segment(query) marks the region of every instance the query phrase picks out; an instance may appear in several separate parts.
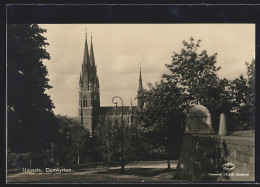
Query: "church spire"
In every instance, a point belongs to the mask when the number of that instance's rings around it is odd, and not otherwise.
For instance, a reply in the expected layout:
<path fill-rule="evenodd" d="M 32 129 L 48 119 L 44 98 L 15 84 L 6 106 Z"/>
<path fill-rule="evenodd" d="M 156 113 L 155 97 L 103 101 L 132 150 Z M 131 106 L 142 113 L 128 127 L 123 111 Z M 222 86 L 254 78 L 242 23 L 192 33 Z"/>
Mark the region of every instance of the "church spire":
<path fill-rule="evenodd" d="M 85 41 L 84 56 L 83 63 L 84 65 L 88 65 L 90 60 L 89 57 L 90 59 L 89 54 L 88 46 L 87 37 L 87 29 L 85 29 Z"/>
<path fill-rule="evenodd" d="M 142 91 L 143 90 L 142 81 L 141 68 L 141 63 L 140 65 L 140 69 L 139 82 L 139 86 L 138 91 Z"/>
<path fill-rule="evenodd" d="M 90 52 L 90 67 L 91 71 L 90 80 L 91 78 L 90 82 L 91 86 L 90 86 L 92 90 L 96 89 L 94 88 L 98 86 L 99 88 L 99 85 L 97 77 L 97 68 L 95 64 L 95 60 L 93 47 L 92 36 L 92 31 L 91 33 L 91 37 Z"/>
<path fill-rule="evenodd" d="M 100 106 L 100 102 L 99 83 L 97 75 L 96 66 L 91 64 L 94 62 L 93 56 L 94 58 L 92 39 L 91 37 L 91 44 L 89 47 L 88 42 L 87 32 L 85 32 L 85 42 L 83 58 L 82 69 L 79 80 L 80 89 L 79 90 L 79 105 L 78 112 L 79 116 L 81 119 L 81 123 L 85 128 L 89 129 L 90 133 L 92 132 L 98 121 L 98 111 Z"/>
<path fill-rule="evenodd" d="M 87 86 L 87 89 L 89 89 L 90 73 L 90 60 L 88 47 L 87 36 L 87 29 L 85 29 L 85 40 L 84 55 L 83 59 L 81 77 L 82 75 L 82 83 Z"/>
<path fill-rule="evenodd" d="M 92 31 L 91 33 L 91 40 L 90 53 L 90 63 L 92 67 L 95 67 L 95 62 L 94 53 L 92 39 Z"/>
<path fill-rule="evenodd" d="M 141 67 L 141 63 L 140 65 L 140 70 L 139 81 L 139 85 L 137 95 L 138 98 L 139 96 L 138 101 L 138 105 L 141 110 L 143 109 L 144 103 L 143 99 L 140 98 L 141 94 L 142 96 L 143 89 L 142 82 Z"/>

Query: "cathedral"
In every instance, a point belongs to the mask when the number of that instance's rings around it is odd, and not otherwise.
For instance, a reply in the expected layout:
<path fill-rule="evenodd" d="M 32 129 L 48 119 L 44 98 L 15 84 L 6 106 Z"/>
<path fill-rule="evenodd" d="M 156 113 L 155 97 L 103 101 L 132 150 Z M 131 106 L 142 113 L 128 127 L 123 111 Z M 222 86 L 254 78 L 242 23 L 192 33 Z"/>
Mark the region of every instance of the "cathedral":
<path fill-rule="evenodd" d="M 119 106 L 122 103 L 118 103 L 118 106 L 101 107 L 100 104 L 100 88 L 95 59 L 93 46 L 92 41 L 92 35 L 91 40 L 90 46 L 88 46 L 87 33 L 85 37 L 85 42 L 83 60 L 81 68 L 81 71 L 79 79 L 79 97 L 78 116 L 73 118 L 75 120 L 90 131 L 91 137 L 94 132 L 95 128 L 100 122 L 100 118 L 107 119 L 116 119 L 121 118 L 122 113 L 122 106 Z M 131 125 L 133 116 L 136 110 L 143 110 L 144 102 L 139 99 L 138 102 L 138 106 L 132 106 L 132 100 L 130 106 L 123 106 L 123 119 L 125 124 Z M 143 89 L 142 83 L 141 66 L 140 68 L 139 85 L 137 95 L 141 93 Z"/>

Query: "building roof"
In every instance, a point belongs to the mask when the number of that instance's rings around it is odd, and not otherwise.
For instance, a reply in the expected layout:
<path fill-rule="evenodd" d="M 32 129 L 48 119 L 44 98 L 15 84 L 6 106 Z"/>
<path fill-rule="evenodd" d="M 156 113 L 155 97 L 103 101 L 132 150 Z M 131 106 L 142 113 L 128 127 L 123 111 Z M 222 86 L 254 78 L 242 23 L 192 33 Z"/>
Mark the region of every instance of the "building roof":
<path fill-rule="evenodd" d="M 122 107 L 117 107 L 117 108 L 114 106 L 108 106 L 104 107 L 100 107 L 99 114 L 99 116 L 108 116 L 121 115 Z M 130 110 L 130 106 L 124 106 L 123 109 L 123 115 L 126 116 L 130 114 L 131 114 Z M 80 116 L 76 116 L 78 117 L 69 117 L 72 119 L 78 122 L 80 122 Z M 138 109 L 138 107 L 136 106 L 132 106 L 132 111 L 133 115 Z"/>
<path fill-rule="evenodd" d="M 100 114 L 98 115 L 120 115 L 122 111 L 122 107 L 120 106 L 117 107 L 113 106 L 109 106 L 105 107 L 100 107 Z M 130 108 L 130 106 L 124 106 L 123 109 L 123 115 L 129 115 L 131 113 Z M 132 110 L 133 114 L 137 109 L 137 106 L 132 106 Z"/>

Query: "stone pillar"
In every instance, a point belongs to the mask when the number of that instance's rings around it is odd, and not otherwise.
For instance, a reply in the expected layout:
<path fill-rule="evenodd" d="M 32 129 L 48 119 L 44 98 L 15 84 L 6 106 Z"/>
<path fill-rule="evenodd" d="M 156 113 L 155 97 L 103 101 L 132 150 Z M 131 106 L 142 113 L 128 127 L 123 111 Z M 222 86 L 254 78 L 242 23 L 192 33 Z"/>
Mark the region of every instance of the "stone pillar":
<path fill-rule="evenodd" d="M 219 129 L 219 135 L 225 136 L 226 134 L 227 136 L 227 128 L 225 115 L 223 112 L 220 116 Z"/>

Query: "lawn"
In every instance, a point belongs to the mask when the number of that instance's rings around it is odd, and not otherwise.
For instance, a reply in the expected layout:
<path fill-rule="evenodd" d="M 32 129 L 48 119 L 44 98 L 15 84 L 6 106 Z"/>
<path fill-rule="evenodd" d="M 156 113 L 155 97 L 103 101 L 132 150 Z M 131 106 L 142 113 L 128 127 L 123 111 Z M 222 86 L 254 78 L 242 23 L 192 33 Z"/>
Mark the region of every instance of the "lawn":
<path fill-rule="evenodd" d="M 132 162 L 125 165 L 125 173 L 121 175 L 121 170 L 120 165 L 113 165 L 95 164 L 81 165 L 78 167 L 73 168 L 71 173 L 25 173 L 21 172 L 17 173 L 9 173 L 7 176 L 7 183 L 64 183 L 150 183 L 159 182 L 172 183 L 176 182 L 173 178 L 176 172 L 177 161 L 171 161 L 171 169 L 167 169 L 167 165 L 166 161 L 142 161 L 138 162 Z"/>

